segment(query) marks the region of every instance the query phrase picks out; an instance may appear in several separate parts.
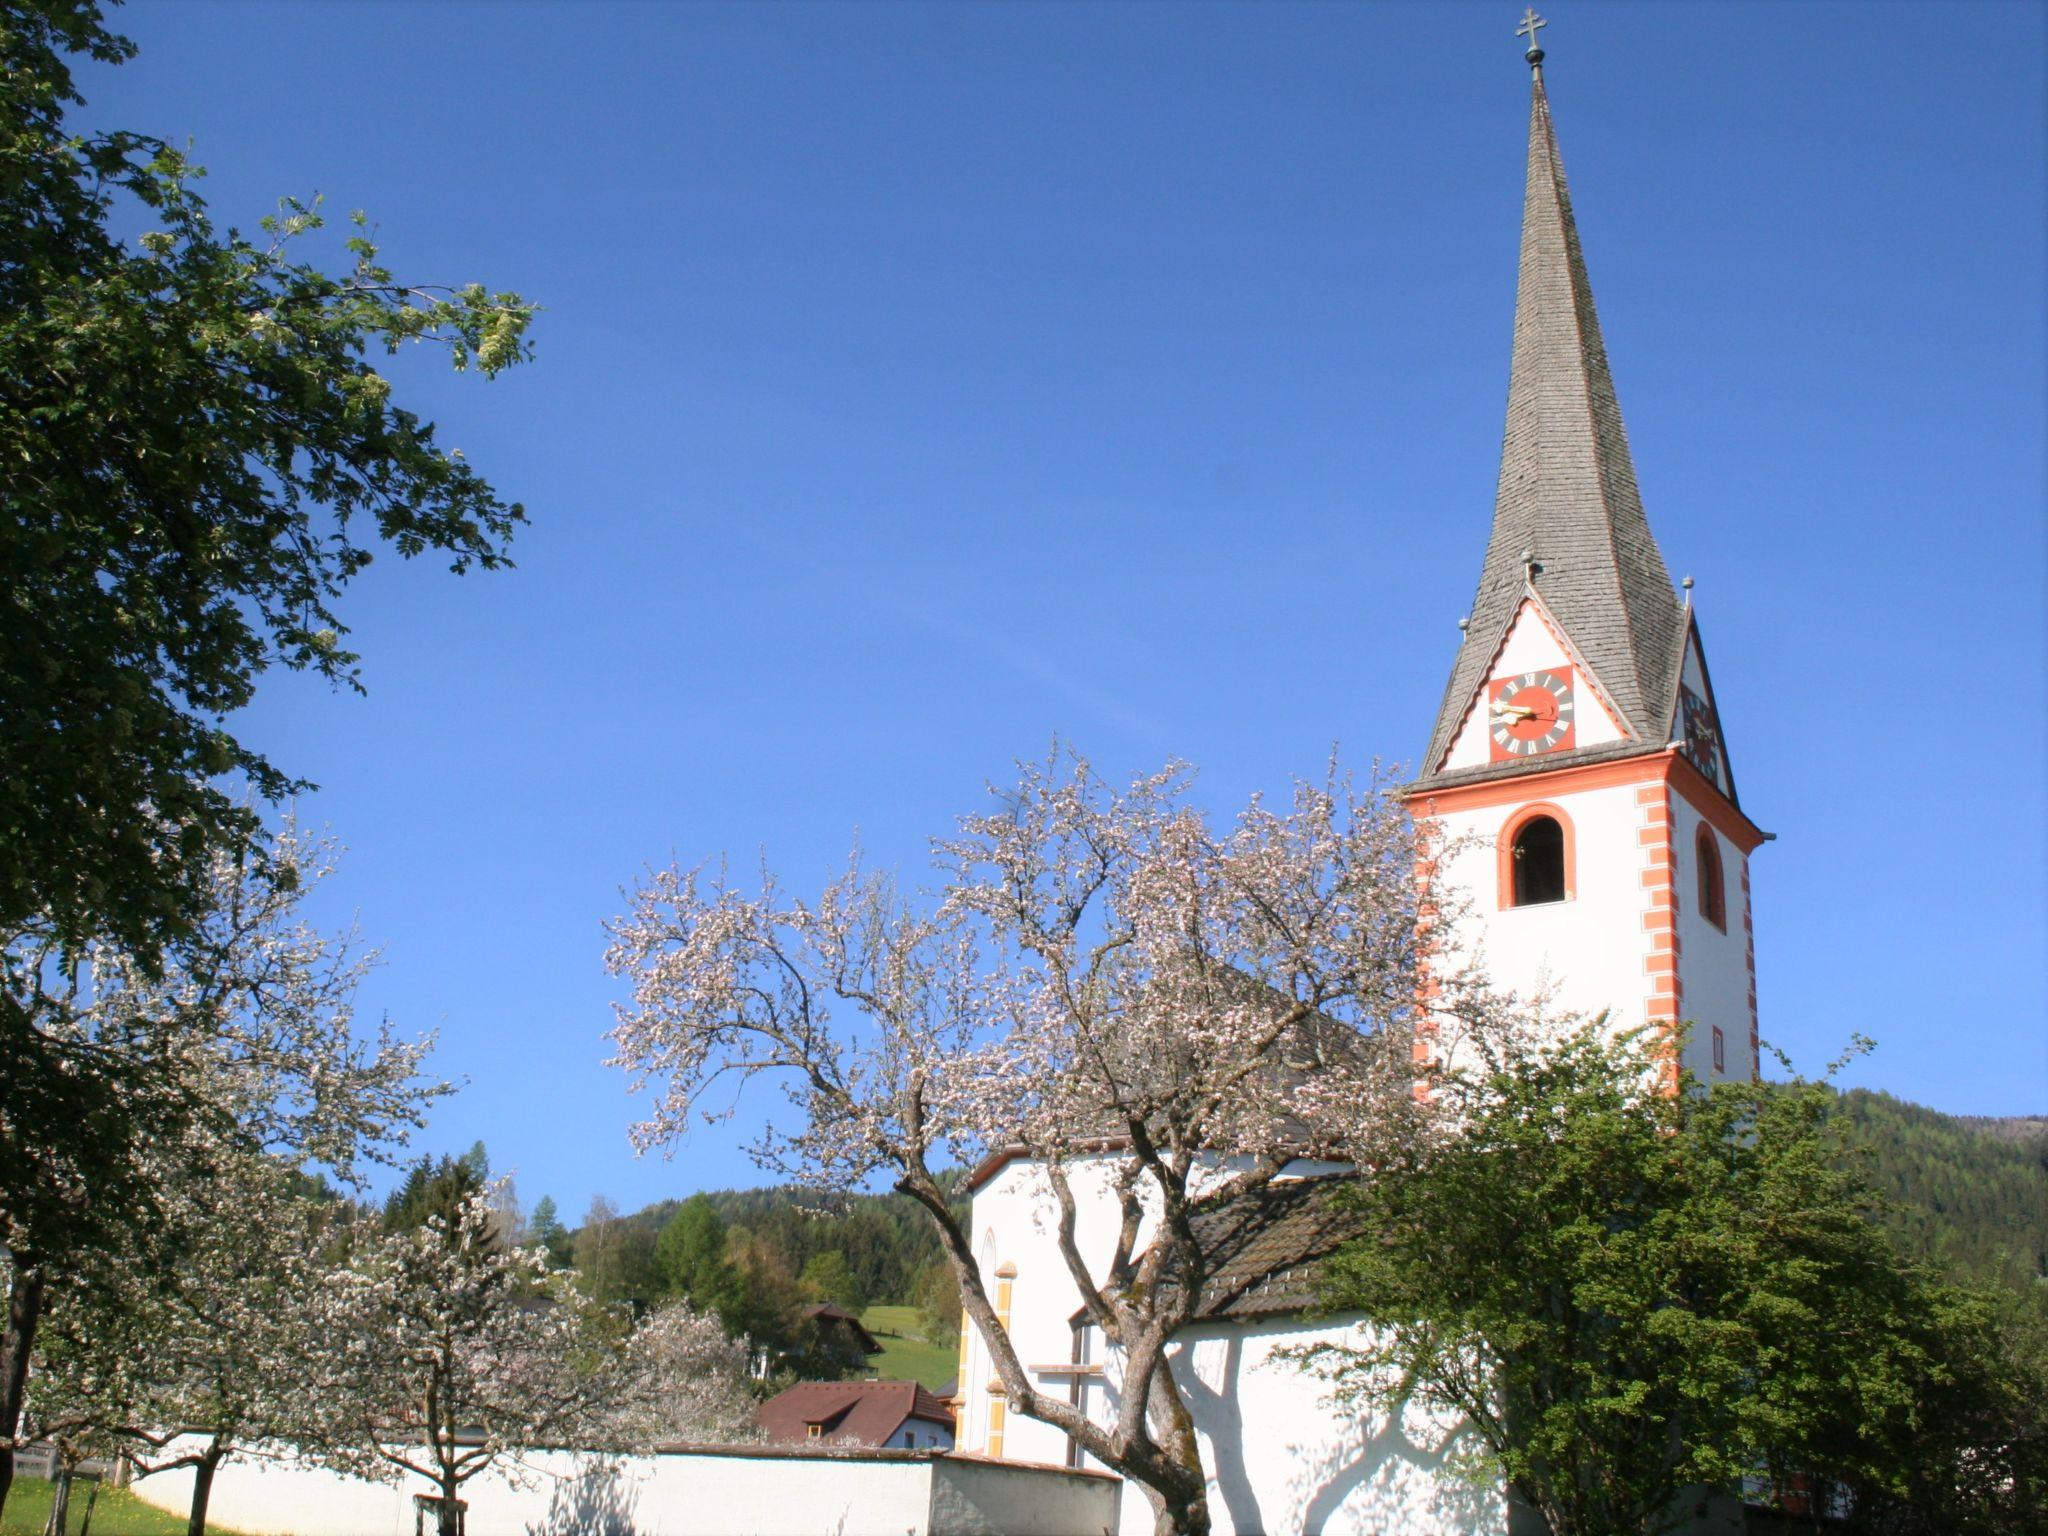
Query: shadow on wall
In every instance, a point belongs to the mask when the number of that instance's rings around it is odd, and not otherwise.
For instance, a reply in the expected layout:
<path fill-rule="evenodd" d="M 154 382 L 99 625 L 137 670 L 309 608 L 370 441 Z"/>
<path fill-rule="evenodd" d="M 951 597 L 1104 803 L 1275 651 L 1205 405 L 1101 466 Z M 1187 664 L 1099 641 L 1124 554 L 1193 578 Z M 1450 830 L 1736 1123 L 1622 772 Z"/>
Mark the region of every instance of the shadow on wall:
<path fill-rule="evenodd" d="M 1235 1336 L 1226 1345 L 1219 1389 L 1209 1387 L 1185 1345 L 1175 1350 L 1175 1372 L 1197 1423 L 1209 1436 L 1210 1470 L 1233 1530 L 1242 1536 L 1267 1530 L 1244 1458 L 1244 1428 L 1238 1387 L 1243 1365 L 1243 1342 Z M 1305 1532 L 1319 1531 L 1319 1525 L 1308 1525 Z"/>
<path fill-rule="evenodd" d="M 1382 1528 L 1374 1506 L 1384 1498 L 1411 1516 L 1426 1508 L 1437 1529 L 1474 1533 L 1478 1536 L 1504 1536 L 1503 1507 L 1499 1494 L 1466 1478 L 1453 1466 L 1468 1429 L 1423 1423 L 1424 1438 L 1411 1435 L 1407 1403 L 1378 1419 L 1358 1418 L 1337 1399 L 1328 1398 L 1333 1419 L 1345 1426 L 1343 1433 L 1313 1456 L 1299 1454 L 1290 1484 L 1291 1503 L 1300 1511 L 1302 1536 L 1319 1536 L 1361 1487 L 1378 1484 L 1378 1497 L 1368 1494 L 1364 1507 L 1336 1528 L 1370 1530 Z"/>
<path fill-rule="evenodd" d="M 1176 1369 L 1191 1410 L 1206 1437 L 1214 1495 L 1238 1536 L 1283 1531 L 1319 1536 L 1326 1531 L 1387 1531 L 1422 1514 L 1432 1529 L 1505 1536 L 1500 1496 L 1459 1476 L 1453 1466 L 1465 1431 L 1438 1427 L 1404 1411 L 1366 1419 L 1329 1396 L 1323 1399 L 1327 1431 L 1306 1443 L 1261 1447 L 1259 1477 L 1247 1462 L 1242 1380 L 1246 1370 L 1246 1334 L 1224 1340 L 1219 1370 L 1200 1371 L 1182 1345 L 1176 1348 Z M 1291 1470 L 1283 1489 L 1273 1486 L 1271 1453 L 1283 1450 Z M 1295 1371 L 1302 1367 L 1267 1358 L 1249 1369 Z M 1281 1508 L 1262 1508 L 1259 1483 L 1267 1501 Z"/>
<path fill-rule="evenodd" d="M 640 1495 L 617 1463 L 593 1457 L 581 1463 L 575 1476 L 557 1481 L 545 1520 L 527 1525 L 527 1536 L 639 1536 L 634 1516 Z"/>

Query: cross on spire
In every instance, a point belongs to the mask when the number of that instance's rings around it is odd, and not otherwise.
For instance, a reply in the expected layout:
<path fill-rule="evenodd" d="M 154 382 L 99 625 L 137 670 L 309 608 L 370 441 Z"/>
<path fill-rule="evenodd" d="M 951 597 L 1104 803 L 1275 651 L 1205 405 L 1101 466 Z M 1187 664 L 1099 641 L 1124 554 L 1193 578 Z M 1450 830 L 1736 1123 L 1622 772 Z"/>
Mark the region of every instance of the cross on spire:
<path fill-rule="evenodd" d="M 1538 31 L 1549 24 L 1531 7 L 1525 10 L 1525 15 L 1516 31 L 1516 36 L 1524 36 L 1529 40 L 1525 56 L 1531 64 L 1541 64 L 1543 51 L 1538 40 Z"/>

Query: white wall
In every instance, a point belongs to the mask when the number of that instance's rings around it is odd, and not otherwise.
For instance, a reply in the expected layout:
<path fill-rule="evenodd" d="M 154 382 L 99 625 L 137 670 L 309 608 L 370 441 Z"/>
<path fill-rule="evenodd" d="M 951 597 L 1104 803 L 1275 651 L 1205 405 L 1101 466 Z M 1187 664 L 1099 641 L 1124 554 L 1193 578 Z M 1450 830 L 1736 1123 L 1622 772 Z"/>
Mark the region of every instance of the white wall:
<path fill-rule="evenodd" d="M 1080 1536 L 1116 1528 L 1119 1491 L 1113 1479 L 1058 1470 L 1003 1468 L 933 1454 L 875 1453 L 853 1456 L 770 1455 L 739 1450 L 609 1458 L 549 1451 L 482 1473 L 464 1486 L 469 1536 L 994 1536 Z M 371 1483 L 308 1465 L 236 1459 L 222 1465 L 216 1476 L 209 1512 L 213 1523 L 272 1536 L 411 1536 L 412 1496 L 433 1490 L 416 1478 L 398 1486 Z M 133 1491 L 152 1504 L 182 1514 L 189 1506 L 192 1474 L 187 1470 L 138 1480 Z"/>
<path fill-rule="evenodd" d="M 1753 1077 L 1756 1065 L 1751 1046 L 1751 964 L 1744 879 L 1746 856 L 1676 791 L 1671 796 L 1676 874 L 1677 930 L 1680 946 L 1681 1016 L 1694 1024 L 1685 1063 L 1703 1082 L 1711 1081 L 1711 1038 L 1714 1025 L 1724 1030 L 1724 1076 L 1741 1081 Z M 1696 837 L 1703 826 L 1719 851 L 1724 883 L 1725 931 L 1708 922 L 1699 900 L 1699 854 Z"/>
<path fill-rule="evenodd" d="M 1246 1325 L 1218 1323 L 1192 1327 L 1174 1346 L 1175 1369 L 1201 1436 L 1216 1534 L 1321 1532 L 1325 1536 L 1488 1535 L 1506 1530 L 1504 1500 L 1440 1476 L 1449 1428 L 1414 1410 L 1390 1422 L 1367 1420 L 1330 1402 L 1325 1382 L 1275 1354 L 1285 1344 L 1353 1336 L 1354 1323 L 1336 1323 L 1310 1330 L 1290 1320 Z M 1073 1315 L 1081 1303 L 1045 1215 L 1055 1209 L 1038 1166 L 1019 1160 L 998 1171 L 974 1194 L 974 1233 L 989 1273 L 996 1263 L 1014 1265 L 1011 1336 L 1022 1362 L 1046 1391 L 1066 1397 L 1071 1376 L 1057 1369 L 1071 1358 Z M 1084 1159 L 1070 1170 L 1076 1193 L 1078 1246 L 1091 1263 L 1105 1264 L 1114 1244 L 1116 1210 L 1107 1188 L 1117 1160 L 1105 1156 Z M 963 1379 L 967 1390 L 962 1445 L 973 1452 L 987 1448 L 992 1365 L 977 1332 L 972 1334 Z M 1010 1413 L 1005 1426 L 1004 1458 L 1059 1466 L 1067 1457 L 1066 1435 L 1051 1426 Z M 1107 1424 L 1115 1412 L 1118 1370 L 1112 1357 L 1086 1396 L 1091 1417 Z M 1151 1530 L 1151 1505 L 1134 1483 L 1123 1490 L 1122 1531 L 1131 1536 Z M 1331 1166 L 1302 1164 L 1296 1172 L 1321 1172 Z"/>
<path fill-rule="evenodd" d="M 1647 865 L 1639 834 L 1645 821 L 1632 784 L 1619 784 L 1548 796 L 1532 789 L 1525 798 L 1477 810 L 1449 812 L 1438 818 L 1447 854 L 1441 872 L 1446 885 L 1461 894 L 1468 906 L 1453 938 L 1458 950 L 1475 957 L 1495 986 L 1528 998 L 1550 995 L 1560 1007 L 1591 1014 L 1606 1008 L 1619 1028 L 1642 1023 L 1651 985 L 1644 963 L 1650 947 L 1643 920 L 1651 905 L 1641 877 Z M 1528 802 L 1539 798 L 1563 811 L 1572 824 L 1572 894 L 1564 902 L 1518 907 L 1502 906 L 1498 853 L 1501 830 Z"/>

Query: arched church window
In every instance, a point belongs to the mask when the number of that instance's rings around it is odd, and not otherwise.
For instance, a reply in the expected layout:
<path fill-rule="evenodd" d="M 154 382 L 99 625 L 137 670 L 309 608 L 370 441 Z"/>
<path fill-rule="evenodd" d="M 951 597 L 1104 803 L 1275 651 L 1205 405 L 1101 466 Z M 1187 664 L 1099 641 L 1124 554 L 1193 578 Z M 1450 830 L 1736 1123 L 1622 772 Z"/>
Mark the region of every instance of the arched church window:
<path fill-rule="evenodd" d="M 1514 828 L 1509 848 L 1511 904 L 1518 907 L 1564 901 L 1568 895 L 1566 835 L 1559 820 L 1545 813 L 1529 816 Z"/>
<path fill-rule="evenodd" d="M 1696 840 L 1698 875 L 1698 899 L 1701 912 L 1718 930 L 1726 931 L 1725 887 L 1723 868 L 1717 840 L 1709 827 L 1701 825 Z"/>

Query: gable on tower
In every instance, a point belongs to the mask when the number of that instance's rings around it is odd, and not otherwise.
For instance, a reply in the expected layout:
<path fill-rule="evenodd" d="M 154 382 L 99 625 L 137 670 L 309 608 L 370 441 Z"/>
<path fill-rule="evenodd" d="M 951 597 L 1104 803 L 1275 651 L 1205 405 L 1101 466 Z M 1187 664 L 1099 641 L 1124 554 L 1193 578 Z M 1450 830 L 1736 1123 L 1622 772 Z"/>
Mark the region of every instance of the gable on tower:
<path fill-rule="evenodd" d="M 1674 683 L 1676 694 L 1672 709 L 1671 740 L 1680 744 L 1686 757 L 1730 803 L 1739 806 L 1731 762 L 1696 619 L 1688 607 L 1679 671 Z"/>

